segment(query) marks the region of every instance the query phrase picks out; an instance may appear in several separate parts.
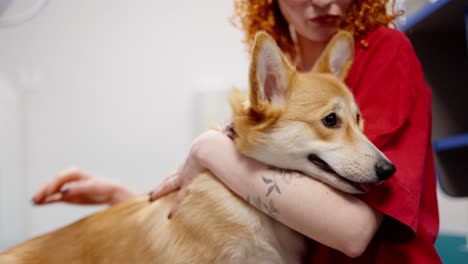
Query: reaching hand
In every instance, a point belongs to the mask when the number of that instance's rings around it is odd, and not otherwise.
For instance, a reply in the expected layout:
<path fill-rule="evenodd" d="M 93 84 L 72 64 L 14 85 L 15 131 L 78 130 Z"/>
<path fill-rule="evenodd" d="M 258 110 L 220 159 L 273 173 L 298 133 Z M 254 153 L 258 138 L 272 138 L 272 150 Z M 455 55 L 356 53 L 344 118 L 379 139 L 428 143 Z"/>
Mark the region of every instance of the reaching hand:
<path fill-rule="evenodd" d="M 63 202 L 75 204 L 89 205 L 106 204 L 112 205 L 135 196 L 135 194 L 123 186 L 110 181 L 92 175 L 77 169 L 69 169 L 46 183 L 35 193 L 32 200 L 35 204 L 39 205 L 59 202 Z"/>
<path fill-rule="evenodd" d="M 162 183 L 153 190 L 150 195 L 150 201 L 153 201 L 171 192 L 178 190 L 175 202 L 171 208 L 168 217 L 169 219 L 175 213 L 188 193 L 188 186 L 193 179 L 195 177 L 204 171 L 206 168 L 201 162 L 201 147 L 210 138 L 212 133 L 218 133 L 220 132 L 209 131 L 198 137 L 193 143 L 188 156 L 182 166 L 174 173 L 165 178 Z"/>

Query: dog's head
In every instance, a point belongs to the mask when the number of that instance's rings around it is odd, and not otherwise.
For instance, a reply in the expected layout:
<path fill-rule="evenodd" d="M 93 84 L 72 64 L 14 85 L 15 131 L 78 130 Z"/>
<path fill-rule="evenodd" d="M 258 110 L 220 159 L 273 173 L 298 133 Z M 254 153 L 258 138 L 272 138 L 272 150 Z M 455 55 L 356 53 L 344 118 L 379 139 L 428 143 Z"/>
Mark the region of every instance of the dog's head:
<path fill-rule="evenodd" d="M 363 133 L 363 119 L 352 94 L 344 83 L 354 55 L 354 40 L 350 33 L 342 31 L 335 35 L 311 71 L 306 73 L 298 72 L 289 64 L 273 39 L 265 33 L 258 33 L 255 39 L 250 68 L 250 89 L 248 99 L 237 92 L 231 95 L 231 106 L 233 110 L 233 125 L 237 135 L 236 144 L 241 152 L 258 160 L 276 167 L 300 171 L 305 174 L 318 179 L 343 191 L 352 193 L 366 192 L 364 186 L 378 183 L 390 177 L 396 170 L 388 158 L 371 143 Z"/>

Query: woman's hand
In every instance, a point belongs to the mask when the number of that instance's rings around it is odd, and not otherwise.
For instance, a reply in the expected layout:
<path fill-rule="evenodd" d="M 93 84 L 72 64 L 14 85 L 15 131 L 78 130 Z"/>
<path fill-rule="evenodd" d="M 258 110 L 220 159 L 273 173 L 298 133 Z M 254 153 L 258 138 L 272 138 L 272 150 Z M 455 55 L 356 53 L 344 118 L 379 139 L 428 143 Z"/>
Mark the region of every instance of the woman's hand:
<path fill-rule="evenodd" d="M 188 193 L 188 186 L 193 179 L 207 168 L 201 163 L 201 150 L 205 144 L 209 141 L 212 133 L 218 133 L 220 132 L 208 131 L 196 138 L 192 144 L 188 155 L 185 161 L 179 169 L 174 173 L 165 178 L 162 183 L 153 190 L 150 194 L 150 201 L 153 201 L 167 194 L 176 190 L 179 190 L 174 203 L 169 212 L 168 217 L 169 219 L 174 214 Z"/>
<path fill-rule="evenodd" d="M 75 204 L 88 205 L 108 204 L 112 205 L 136 196 L 137 195 L 124 186 L 95 176 L 77 169 L 69 169 L 46 183 L 34 194 L 32 200 L 36 205 L 40 205 L 58 202 L 63 202 Z"/>

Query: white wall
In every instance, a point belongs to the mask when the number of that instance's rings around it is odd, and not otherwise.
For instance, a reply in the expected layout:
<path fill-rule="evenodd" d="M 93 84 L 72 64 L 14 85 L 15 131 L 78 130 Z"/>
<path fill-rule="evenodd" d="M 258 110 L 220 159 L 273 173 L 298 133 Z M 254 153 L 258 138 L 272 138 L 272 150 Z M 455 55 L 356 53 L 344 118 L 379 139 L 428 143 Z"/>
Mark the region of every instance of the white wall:
<path fill-rule="evenodd" d="M 440 221 L 440 233 L 446 234 L 459 235 L 467 235 L 467 244 L 468 242 L 468 198 L 456 198 L 446 195 L 439 187 L 438 192 L 438 198 Z"/>
<path fill-rule="evenodd" d="M 25 226 L 26 222 L 26 209 L 29 205 L 26 196 L 25 187 L 26 183 L 23 169 L 25 164 L 23 159 L 24 155 L 24 145 L 22 129 L 23 116 L 22 111 L 20 96 L 14 88 L 12 83 L 0 72 L 0 251 L 8 245 L 19 242 L 26 234 Z"/>
<path fill-rule="evenodd" d="M 148 191 L 156 185 L 183 160 L 194 136 L 194 94 L 199 90 L 229 89 L 233 85 L 244 85 L 247 75 L 247 57 L 240 40 L 242 35 L 230 25 L 228 18 L 232 12 L 232 2 L 215 0 L 192 1 L 188 0 L 176 1 L 74 0 L 56 0 L 50 2 L 42 14 L 26 24 L 0 30 L 0 69 L 18 84 L 24 93 L 26 154 L 28 184 L 24 186 L 28 198 L 45 181 L 61 170 L 70 166 L 76 166 L 120 181 L 139 191 Z M 20 201 L 28 206 L 31 215 L 26 224 L 28 235 L 35 235 L 72 221 L 97 209 L 94 208 L 55 205 L 33 209 L 27 201 Z"/>
<path fill-rule="evenodd" d="M 195 126 L 195 115 L 205 110 L 194 111 L 195 99 L 224 100 L 224 91 L 234 85 L 244 87 L 247 79 L 247 59 L 239 32 L 230 25 L 228 18 L 232 12 L 232 1 L 208 0 L 189 1 L 119 0 L 52 0 L 41 15 L 22 25 L 0 29 L 0 75 L 18 90 L 16 94 L 0 85 L 0 121 L 1 137 L 0 176 L 0 235 L 9 232 L 8 241 L 1 235 L 0 242 L 7 243 L 47 231 L 70 222 L 100 208 L 57 205 L 36 208 L 29 204 L 29 196 L 45 181 L 66 167 L 75 166 L 120 181 L 141 192 L 150 190 L 182 161 L 199 126 Z M 449 202 L 440 206 L 447 209 L 441 219 L 455 219 L 457 228 L 466 228 L 466 223 L 456 213 L 467 209 L 466 202 L 455 207 Z M 207 90 L 216 90 L 219 96 L 206 95 Z M 446 227 L 453 229 L 454 223 L 449 221 Z M 211 106 L 220 106 L 216 101 Z"/>

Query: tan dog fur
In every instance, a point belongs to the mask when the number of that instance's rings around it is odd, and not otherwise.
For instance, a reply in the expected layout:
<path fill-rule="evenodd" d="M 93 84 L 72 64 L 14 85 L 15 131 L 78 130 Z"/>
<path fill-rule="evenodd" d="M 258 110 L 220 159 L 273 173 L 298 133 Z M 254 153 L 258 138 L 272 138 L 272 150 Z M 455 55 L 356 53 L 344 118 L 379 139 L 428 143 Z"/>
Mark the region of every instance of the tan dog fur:
<path fill-rule="evenodd" d="M 104 210 L 65 227 L 28 241 L 0 254 L 0 264 L 23 263 L 192 263 L 299 263 L 305 251 L 305 238 L 256 209 L 235 195 L 208 172 L 198 176 L 190 186 L 190 194 L 170 221 L 166 217 L 175 197 L 172 193 L 152 203 L 148 202 L 148 196 L 144 195 Z M 343 82 L 352 61 L 353 40 L 350 34 L 340 31 L 332 40 L 311 73 L 300 73 L 288 64 L 272 39 L 264 33 L 258 33 L 253 50 L 250 71 L 250 93 L 249 98 L 237 91 L 231 95 L 230 100 L 233 112 L 233 125 L 237 133 L 235 141 L 238 150 L 251 157 L 277 167 L 300 171 L 348 192 L 361 192 L 344 180 L 322 169 L 307 159 L 307 153 L 321 154 L 329 146 L 331 154 L 323 159 L 338 173 L 349 180 L 364 183 L 378 183 L 374 170 L 375 163 L 387 158 L 373 146 L 362 133 L 362 121 L 357 120 L 358 109 L 352 95 Z M 322 120 L 331 112 L 337 112 L 341 120 L 339 128 L 324 127 Z M 358 174 L 350 167 L 342 167 L 339 163 L 358 162 L 361 167 Z"/>

